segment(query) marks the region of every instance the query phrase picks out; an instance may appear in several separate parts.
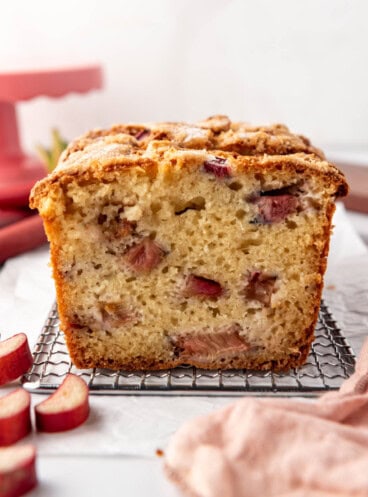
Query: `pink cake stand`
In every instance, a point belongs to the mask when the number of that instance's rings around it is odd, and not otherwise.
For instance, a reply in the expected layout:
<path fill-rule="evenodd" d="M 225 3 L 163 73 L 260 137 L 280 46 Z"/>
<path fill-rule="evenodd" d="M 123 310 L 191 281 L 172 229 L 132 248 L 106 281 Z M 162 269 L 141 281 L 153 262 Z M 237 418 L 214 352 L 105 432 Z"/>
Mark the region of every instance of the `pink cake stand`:
<path fill-rule="evenodd" d="M 28 100 L 38 96 L 60 97 L 72 92 L 84 93 L 94 89 L 100 89 L 103 83 L 101 66 L 95 66 L 58 69 L 39 71 L 32 71 L 5 73 L 0 73 L 0 206 L 18 206 L 27 205 L 30 190 L 36 181 L 46 175 L 46 169 L 36 157 L 26 155 L 21 148 L 19 137 L 15 104 L 20 101 Z"/>

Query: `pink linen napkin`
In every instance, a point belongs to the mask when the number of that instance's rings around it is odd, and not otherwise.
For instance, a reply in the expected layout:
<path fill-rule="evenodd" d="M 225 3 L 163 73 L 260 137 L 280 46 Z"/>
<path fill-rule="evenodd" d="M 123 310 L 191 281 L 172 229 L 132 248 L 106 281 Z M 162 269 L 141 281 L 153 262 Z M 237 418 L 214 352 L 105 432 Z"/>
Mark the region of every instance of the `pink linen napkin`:
<path fill-rule="evenodd" d="M 187 422 L 171 439 L 165 455 L 165 468 L 169 477 L 190 497 L 297 497 L 368 496 L 368 338 L 361 352 L 354 375 L 343 383 L 339 391 L 323 395 L 318 401 L 311 403 L 282 399 L 264 399 L 244 398 L 220 410 Z"/>

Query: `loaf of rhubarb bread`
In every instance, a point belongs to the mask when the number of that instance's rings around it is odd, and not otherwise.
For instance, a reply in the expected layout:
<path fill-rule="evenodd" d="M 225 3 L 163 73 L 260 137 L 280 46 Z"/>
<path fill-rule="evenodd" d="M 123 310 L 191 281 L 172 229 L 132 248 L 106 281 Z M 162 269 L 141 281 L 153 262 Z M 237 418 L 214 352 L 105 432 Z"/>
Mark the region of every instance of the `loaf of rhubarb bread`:
<path fill-rule="evenodd" d="M 168 368 L 183 364 L 206 368 L 240 368 L 286 370 L 304 363 L 312 341 L 320 303 L 335 198 L 346 195 L 348 186 L 341 172 L 325 160 L 323 154 L 305 138 L 291 133 L 285 126 L 252 127 L 244 123 L 232 123 L 226 116 L 216 116 L 195 124 L 171 123 L 119 125 L 107 130 L 95 130 L 70 144 L 63 154 L 55 171 L 36 185 L 31 193 L 31 206 L 40 211 L 51 246 L 51 258 L 61 324 L 72 360 L 80 368 L 97 367 L 134 370 Z"/>

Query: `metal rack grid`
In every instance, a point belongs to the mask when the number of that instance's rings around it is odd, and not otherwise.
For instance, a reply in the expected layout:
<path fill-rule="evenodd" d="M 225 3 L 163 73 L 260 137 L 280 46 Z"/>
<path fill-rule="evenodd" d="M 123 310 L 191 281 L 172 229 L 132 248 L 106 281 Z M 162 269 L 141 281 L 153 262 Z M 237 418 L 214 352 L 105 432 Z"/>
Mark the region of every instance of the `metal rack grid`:
<path fill-rule="evenodd" d="M 355 356 L 328 309 L 322 301 L 316 331 L 316 338 L 313 344 L 306 364 L 302 368 L 292 370 L 287 373 L 261 372 L 246 370 L 210 371 L 189 366 L 184 366 L 162 371 L 113 371 L 105 369 L 96 369 L 83 370 L 75 368 L 70 359 L 59 324 L 56 305 L 51 310 L 34 350 L 34 362 L 32 368 L 23 378 L 23 386 L 31 392 L 48 393 L 58 387 L 68 372 L 77 374 L 86 380 L 92 394 L 103 394 L 194 395 L 215 395 L 219 396 L 258 395 L 298 396 L 313 397 L 330 390 L 337 390 L 343 381 L 353 373 L 355 364 Z"/>

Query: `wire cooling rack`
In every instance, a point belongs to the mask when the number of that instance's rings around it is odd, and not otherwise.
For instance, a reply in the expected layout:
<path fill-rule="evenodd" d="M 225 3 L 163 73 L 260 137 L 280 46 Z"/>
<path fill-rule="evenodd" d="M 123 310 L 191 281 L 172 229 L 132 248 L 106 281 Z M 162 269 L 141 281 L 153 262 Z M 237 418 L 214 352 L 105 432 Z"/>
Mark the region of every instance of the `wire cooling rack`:
<path fill-rule="evenodd" d="M 167 394 L 190 395 L 228 395 L 232 396 L 243 395 L 316 396 L 326 391 L 338 389 L 343 381 L 353 373 L 355 364 L 355 356 L 328 309 L 322 301 L 316 331 L 316 337 L 305 365 L 298 369 L 293 369 L 287 373 L 261 372 L 247 370 L 211 371 L 188 366 L 184 366 L 162 371 L 115 371 L 104 369 L 93 369 L 85 370 L 77 369 L 72 363 L 66 348 L 63 334 L 60 329 L 56 306 L 52 308 L 34 350 L 34 362 L 32 368 L 23 378 L 23 386 L 31 392 L 48 393 L 59 386 L 67 373 L 72 372 L 84 378 L 93 394 L 138 394 L 163 395 Z"/>

